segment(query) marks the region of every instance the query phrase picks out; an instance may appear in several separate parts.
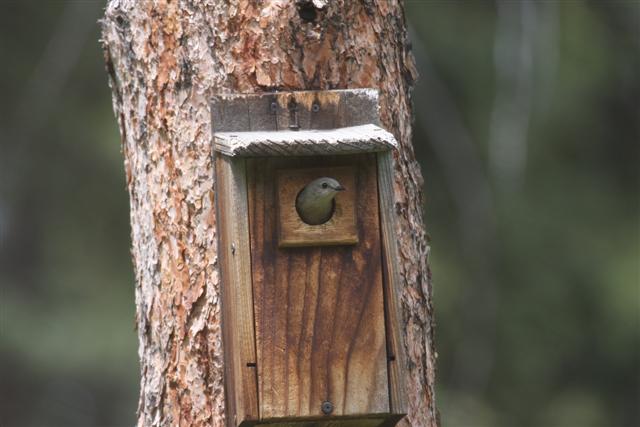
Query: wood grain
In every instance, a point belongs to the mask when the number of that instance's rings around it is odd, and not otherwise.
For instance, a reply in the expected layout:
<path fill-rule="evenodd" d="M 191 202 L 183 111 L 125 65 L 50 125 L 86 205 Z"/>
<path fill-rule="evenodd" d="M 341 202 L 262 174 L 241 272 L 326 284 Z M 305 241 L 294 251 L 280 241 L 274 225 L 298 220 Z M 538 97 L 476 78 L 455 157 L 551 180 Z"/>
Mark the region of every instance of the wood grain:
<path fill-rule="evenodd" d="M 333 419 L 324 418 L 297 420 L 279 420 L 276 422 L 260 423 L 246 423 L 240 427 L 332 427 L 394 427 L 402 417 L 398 415 L 385 415 L 383 416 L 367 416 L 332 418 Z"/>
<path fill-rule="evenodd" d="M 249 208 L 258 364 L 258 384 L 261 420 L 285 417 L 322 417 L 321 404 L 328 399 L 334 406 L 333 416 L 389 413 L 389 402 L 379 219 L 375 153 L 355 156 L 248 159 Z M 294 166 L 301 167 L 328 167 L 356 165 L 356 175 L 359 243 L 354 246 L 279 248 L 277 239 L 275 179 L 277 169 Z"/>
<path fill-rule="evenodd" d="M 227 425 L 234 427 L 246 420 L 256 420 L 259 414 L 258 409 L 255 337 L 253 310 L 253 302 L 250 265 L 249 261 L 250 257 L 245 165 L 244 159 L 234 159 L 224 156 L 216 156 L 215 161 L 216 185 L 216 205 L 218 217 L 222 225 L 219 234 L 219 249 L 222 279 L 225 285 L 222 290 L 223 330 L 225 365 L 225 378 L 228 409 Z"/>
<path fill-rule="evenodd" d="M 276 172 L 276 184 L 278 227 L 278 243 L 280 247 L 340 245 L 356 244 L 358 240 L 356 221 L 356 197 L 357 193 L 356 178 L 356 169 L 352 166 L 344 167 L 313 168 L 297 169 L 281 169 Z M 338 193 L 335 198 L 335 205 L 332 217 L 325 223 L 317 225 L 306 224 L 300 217 L 296 210 L 295 204 L 297 196 L 304 187 L 313 180 L 324 176 L 331 177 L 337 180 L 345 187 L 346 191 Z"/>
<path fill-rule="evenodd" d="M 238 132 L 250 130 L 288 130 L 292 122 L 291 108 L 295 107 L 298 124 L 301 129 L 328 129 L 369 124 L 380 124 L 378 112 L 378 91 L 374 89 L 360 89 L 345 89 L 314 91 L 294 91 L 263 93 L 226 93 L 214 95 L 211 99 L 213 125 L 217 132 Z"/>
<path fill-rule="evenodd" d="M 383 253 L 384 290 L 385 298 L 386 322 L 389 382 L 391 409 L 393 413 L 407 414 L 407 404 L 405 378 L 406 374 L 406 357 L 404 337 L 401 325 L 404 325 L 400 303 L 402 280 L 397 262 L 399 256 L 397 240 L 392 215 L 394 211 L 393 200 L 393 183 L 392 152 L 377 153 L 378 174 L 379 204 Z"/>
<path fill-rule="evenodd" d="M 383 151 L 395 148 L 398 144 L 392 134 L 373 124 L 358 125 L 327 130 L 302 129 L 297 131 L 285 130 L 275 132 L 271 130 L 254 130 L 214 133 L 214 149 L 219 152 L 231 156 L 249 157 L 292 156 L 352 154 Z"/>

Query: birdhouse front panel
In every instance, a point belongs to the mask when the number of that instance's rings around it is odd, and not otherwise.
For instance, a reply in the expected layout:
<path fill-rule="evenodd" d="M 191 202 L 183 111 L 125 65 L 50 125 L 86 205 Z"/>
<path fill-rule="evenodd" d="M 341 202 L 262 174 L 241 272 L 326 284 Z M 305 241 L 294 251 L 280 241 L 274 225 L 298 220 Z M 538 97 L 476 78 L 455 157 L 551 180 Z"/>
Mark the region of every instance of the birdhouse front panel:
<path fill-rule="evenodd" d="M 389 403 L 380 237 L 375 154 L 366 155 L 252 159 L 247 159 L 249 220 L 256 331 L 257 365 L 260 413 L 261 419 L 334 415 L 338 416 L 389 412 Z M 295 198 L 285 199 L 286 206 L 280 205 L 278 178 L 287 179 L 280 173 L 293 167 L 312 171 L 305 182 L 292 175 L 287 176 L 300 184 L 299 191 L 319 173 L 328 174 L 335 171 L 354 172 L 353 180 L 346 184 L 342 195 L 347 202 L 352 196 L 356 203 L 351 206 L 351 220 L 355 219 L 356 244 L 332 246 L 281 247 L 278 234 L 278 211 L 294 209 Z"/>

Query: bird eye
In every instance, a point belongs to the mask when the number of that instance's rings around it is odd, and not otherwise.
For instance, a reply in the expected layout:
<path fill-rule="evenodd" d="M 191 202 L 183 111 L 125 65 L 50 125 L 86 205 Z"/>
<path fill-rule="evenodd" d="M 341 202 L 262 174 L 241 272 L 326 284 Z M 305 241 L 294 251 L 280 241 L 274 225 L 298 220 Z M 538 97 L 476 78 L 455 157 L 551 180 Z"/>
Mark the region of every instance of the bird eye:
<path fill-rule="evenodd" d="M 322 184 L 322 188 L 326 189 L 328 186 L 329 185 L 325 182 L 323 183 Z"/>

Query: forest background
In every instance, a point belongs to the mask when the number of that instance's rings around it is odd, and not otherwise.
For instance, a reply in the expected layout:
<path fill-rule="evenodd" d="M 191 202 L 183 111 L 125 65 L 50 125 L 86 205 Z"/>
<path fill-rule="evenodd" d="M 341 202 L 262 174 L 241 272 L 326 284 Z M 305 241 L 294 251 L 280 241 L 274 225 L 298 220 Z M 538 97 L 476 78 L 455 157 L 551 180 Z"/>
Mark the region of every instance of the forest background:
<path fill-rule="evenodd" d="M 420 78 L 412 95 L 415 107 L 414 145 L 425 179 L 426 219 L 431 241 L 438 358 L 437 401 L 444 427 L 639 426 L 640 360 L 640 3 L 636 1 L 597 1 L 495 2 L 405 1 Z M 120 142 L 99 41 L 99 21 L 105 3 L 90 1 L 0 1 L 0 386 L 0 427 L 132 426 L 135 421 L 139 377 L 134 326 L 134 281 L 130 256 L 129 218 Z"/>

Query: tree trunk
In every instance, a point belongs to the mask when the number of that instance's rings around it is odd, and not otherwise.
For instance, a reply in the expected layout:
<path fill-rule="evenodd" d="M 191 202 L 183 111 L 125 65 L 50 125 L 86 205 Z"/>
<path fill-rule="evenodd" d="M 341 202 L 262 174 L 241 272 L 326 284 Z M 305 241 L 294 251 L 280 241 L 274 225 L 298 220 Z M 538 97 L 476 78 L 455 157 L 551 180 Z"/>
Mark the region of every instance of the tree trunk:
<path fill-rule="evenodd" d="M 141 374 L 138 426 L 224 426 L 225 410 L 221 337 L 220 284 L 216 243 L 217 234 L 214 204 L 209 101 L 212 93 L 371 87 L 380 90 L 381 121 L 401 145 L 395 159 L 395 221 L 403 282 L 402 301 L 409 374 L 406 380 L 409 406 L 406 426 L 435 426 L 433 322 L 427 236 L 422 221 L 422 180 L 411 143 L 411 116 L 410 89 L 416 74 L 408 44 L 403 5 L 397 1 L 349 0 L 267 0 L 259 3 L 247 0 L 168 1 L 109 0 L 103 22 L 103 47 L 113 95 L 113 107 L 120 127 L 131 210 L 132 250 L 136 280 L 137 323 Z"/>

